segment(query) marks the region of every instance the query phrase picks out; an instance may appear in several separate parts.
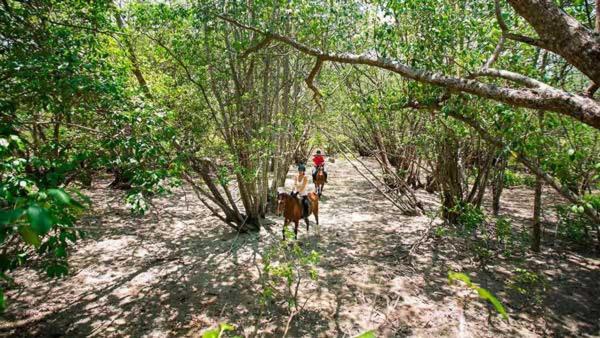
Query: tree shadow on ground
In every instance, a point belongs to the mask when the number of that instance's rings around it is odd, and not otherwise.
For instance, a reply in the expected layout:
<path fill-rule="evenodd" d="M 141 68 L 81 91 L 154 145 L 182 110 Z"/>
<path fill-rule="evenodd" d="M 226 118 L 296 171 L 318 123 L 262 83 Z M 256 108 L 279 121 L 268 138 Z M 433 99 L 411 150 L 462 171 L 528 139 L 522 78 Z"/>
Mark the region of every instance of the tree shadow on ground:
<path fill-rule="evenodd" d="M 291 323 L 289 335 L 295 337 L 337 336 L 348 337 L 368 329 L 376 329 L 381 336 L 446 336 L 456 334 L 461 312 L 470 329 L 479 335 L 492 336 L 499 335 L 520 336 L 523 328 L 539 334 L 572 336 L 598 333 L 599 269 L 585 257 L 570 253 L 546 252 L 541 256 L 526 256 L 519 262 L 499 260 L 482 272 L 463 246 L 451 239 L 432 237 L 423 243 L 411 265 L 401 258 L 426 229 L 429 219 L 425 216 L 408 218 L 397 211 L 365 181 L 352 181 L 355 175 L 338 175 L 332 166 L 330 181 L 341 180 L 327 187 L 320 209 L 320 229 L 312 221 L 309 233 L 302 225 L 298 236 L 304 250 L 317 249 L 322 256 L 317 287 L 302 287 L 300 294 L 301 301 L 309 299 L 306 307 Z M 282 219 L 276 218 L 258 234 L 236 234 L 221 224 L 192 198 L 188 186 L 173 195 L 156 202 L 158 213 L 139 218 L 133 217 L 116 197 L 112 202 L 106 198 L 111 192 L 99 189 L 92 197 L 98 207 L 88 219 L 92 239 L 82 243 L 71 257 L 73 273 L 64 280 L 54 281 L 23 271 L 17 272 L 17 282 L 28 285 L 14 301 L 0 325 L 20 323 L 20 327 L 0 329 L 1 335 L 50 337 L 67 336 L 170 336 L 195 335 L 222 321 L 238 325 L 236 333 L 246 336 L 280 337 L 289 315 L 288 307 L 279 301 L 265 310 L 259 303 L 260 285 L 258 273 L 264 248 L 280 240 Z M 536 269 L 550 278 L 550 293 L 545 302 L 546 312 L 540 316 L 510 308 L 512 302 L 505 289 L 505 282 L 516 266 Z M 502 323 L 492 310 L 473 295 L 469 298 L 462 287 L 448 285 L 447 272 L 451 270 L 468 272 L 474 280 L 494 293 L 509 307 L 514 326 Z M 525 213 L 515 213 L 515 223 L 526 217 Z M 432 209 L 437 205 L 433 197 L 429 203 Z M 484 320 L 492 316 L 491 325 Z"/>

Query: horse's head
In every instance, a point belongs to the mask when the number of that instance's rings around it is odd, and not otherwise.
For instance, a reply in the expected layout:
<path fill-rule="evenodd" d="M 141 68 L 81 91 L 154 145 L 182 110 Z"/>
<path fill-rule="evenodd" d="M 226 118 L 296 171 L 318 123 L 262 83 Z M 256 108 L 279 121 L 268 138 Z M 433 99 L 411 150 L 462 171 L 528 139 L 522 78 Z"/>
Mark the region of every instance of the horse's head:
<path fill-rule="evenodd" d="M 276 215 L 280 217 L 285 209 L 285 202 L 287 198 L 288 194 L 284 192 L 283 188 L 279 188 L 278 190 L 277 203 Z"/>
<path fill-rule="evenodd" d="M 324 175 L 324 167 L 321 163 L 321 165 L 317 166 L 317 175 L 319 176 Z"/>

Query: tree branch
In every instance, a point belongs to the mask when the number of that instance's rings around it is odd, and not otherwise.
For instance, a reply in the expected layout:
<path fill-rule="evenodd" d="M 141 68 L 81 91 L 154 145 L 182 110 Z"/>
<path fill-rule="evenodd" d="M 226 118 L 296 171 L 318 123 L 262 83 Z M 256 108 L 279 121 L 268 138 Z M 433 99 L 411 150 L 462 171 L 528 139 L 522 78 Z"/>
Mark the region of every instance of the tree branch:
<path fill-rule="evenodd" d="M 594 98 L 593 97 L 596 92 L 600 87 L 598 84 L 592 82 L 587 88 L 585 91 L 584 95 L 590 98 Z"/>
<path fill-rule="evenodd" d="M 240 58 L 245 58 L 250 54 L 255 52 L 261 49 L 265 48 L 273 41 L 272 37 L 268 36 L 266 36 L 266 37 L 255 45 L 246 50 L 245 52 L 241 54 Z"/>
<path fill-rule="evenodd" d="M 348 64 L 359 64 L 371 66 L 387 70 L 416 81 L 446 88 L 452 91 L 467 93 L 520 107 L 545 110 L 559 113 L 578 120 L 600 130 L 600 103 L 586 97 L 570 93 L 548 86 L 536 88 L 515 89 L 508 87 L 501 87 L 471 79 L 449 76 L 434 72 L 413 68 L 398 61 L 378 57 L 371 54 L 329 53 L 303 44 L 289 37 L 274 33 L 264 32 L 256 28 L 245 25 L 233 19 L 218 15 L 218 17 L 234 25 L 260 33 L 273 39 L 284 43 L 303 53 L 319 58 L 323 61 L 329 61 Z M 528 82 L 536 81 L 532 79 Z M 520 76 L 525 79 L 524 75 Z"/>
<path fill-rule="evenodd" d="M 517 34 L 510 33 L 510 31 L 507 25 L 502 17 L 501 7 L 499 1 L 500 0 L 494 0 L 495 10 L 495 15 L 498 23 L 502 31 L 502 36 L 512 40 L 526 43 L 535 46 L 543 48 L 541 41 L 525 36 Z"/>
<path fill-rule="evenodd" d="M 475 73 L 472 73 L 470 77 L 471 78 L 481 77 L 485 76 L 490 77 L 496 77 L 505 79 L 513 82 L 522 84 L 530 88 L 541 88 L 550 91 L 554 90 L 554 87 L 549 86 L 542 82 L 515 72 L 508 71 L 491 68 L 485 68 Z"/>
<path fill-rule="evenodd" d="M 315 87 L 314 80 L 315 78 L 318 74 L 322 66 L 323 62 L 322 58 L 321 57 L 317 57 L 316 63 L 311 71 L 305 81 L 307 85 L 314 93 L 314 97 L 317 101 L 317 99 L 322 97 L 322 95 L 316 86 Z M 316 104 L 319 104 L 318 100 Z"/>
<path fill-rule="evenodd" d="M 497 44 L 494 51 L 490 57 L 486 62 L 483 67 L 483 69 L 487 69 L 493 65 L 496 62 L 500 55 L 503 49 L 505 41 L 505 34 L 501 35 Z"/>

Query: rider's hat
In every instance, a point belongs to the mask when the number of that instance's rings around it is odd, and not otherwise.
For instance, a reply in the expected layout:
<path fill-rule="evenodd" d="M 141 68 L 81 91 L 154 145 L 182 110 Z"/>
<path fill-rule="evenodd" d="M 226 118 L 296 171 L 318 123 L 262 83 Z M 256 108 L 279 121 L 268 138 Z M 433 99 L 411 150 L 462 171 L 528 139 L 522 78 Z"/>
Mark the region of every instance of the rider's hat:
<path fill-rule="evenodd" d="M 317 150 L 316 153 L 318 155 L 322 154 L 321 153 L 321 150 Z"/>
<path fill-rule="evenodd" d="M 306 169 L 304 164 L 299 164 L 298 167 L 298 171 L 300 171 L 304 172 Z"/>

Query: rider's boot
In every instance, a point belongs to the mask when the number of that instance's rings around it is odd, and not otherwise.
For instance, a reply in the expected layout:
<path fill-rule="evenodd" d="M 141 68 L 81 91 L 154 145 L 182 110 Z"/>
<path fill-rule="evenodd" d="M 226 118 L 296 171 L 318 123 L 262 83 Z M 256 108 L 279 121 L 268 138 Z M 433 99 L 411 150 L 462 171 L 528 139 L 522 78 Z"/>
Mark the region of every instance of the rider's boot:
<path fill-rule="evenodd" d="M 302 198 L 303 214 L 303 218 L 307 218 L 309 215 L 309 204 L 307 196 L 303 196 Z"/>

